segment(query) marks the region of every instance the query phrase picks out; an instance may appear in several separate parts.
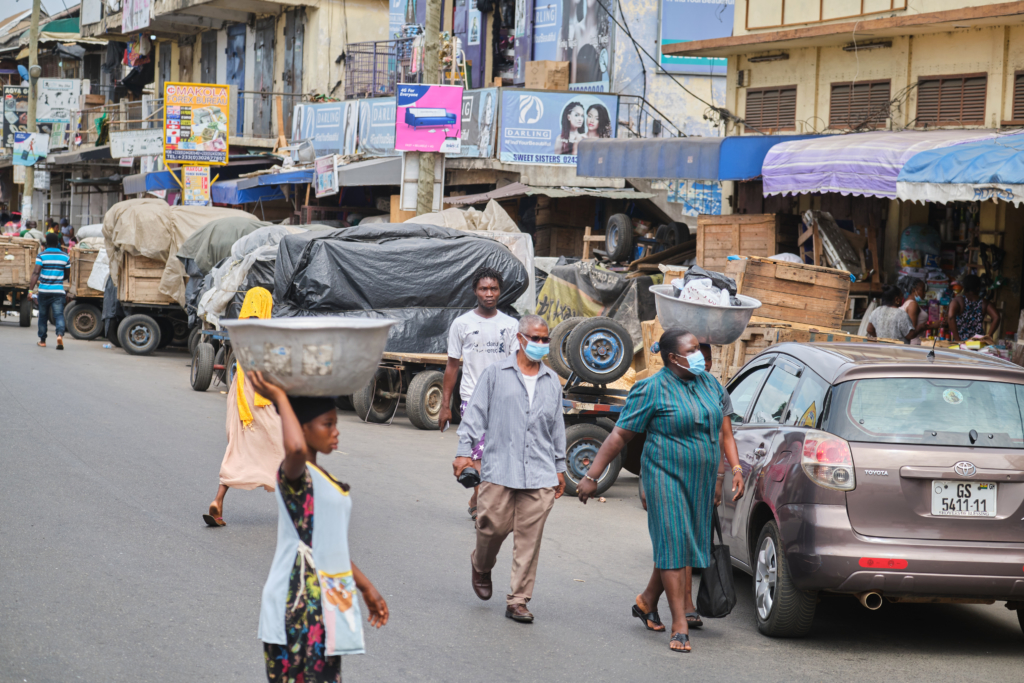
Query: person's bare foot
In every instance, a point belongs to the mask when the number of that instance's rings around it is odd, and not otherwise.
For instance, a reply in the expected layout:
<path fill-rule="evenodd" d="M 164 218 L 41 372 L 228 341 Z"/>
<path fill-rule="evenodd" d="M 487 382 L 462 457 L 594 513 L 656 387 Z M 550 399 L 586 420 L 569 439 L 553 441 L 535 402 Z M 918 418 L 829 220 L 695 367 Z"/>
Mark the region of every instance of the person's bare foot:
<path fill-rule="evenodd" d="M 56 349 L 58 350 L 62 350 L 64 349 L 63 340 L 63 336 L 59 334 L 56 338 L 57 342 Z"/>
<path fill-rule="evenodd" d="M 38 343 L 37 341 L 37 346 L 44 348 L 46 347 L 46 345 L 45 341 L 39 341 Z"/>

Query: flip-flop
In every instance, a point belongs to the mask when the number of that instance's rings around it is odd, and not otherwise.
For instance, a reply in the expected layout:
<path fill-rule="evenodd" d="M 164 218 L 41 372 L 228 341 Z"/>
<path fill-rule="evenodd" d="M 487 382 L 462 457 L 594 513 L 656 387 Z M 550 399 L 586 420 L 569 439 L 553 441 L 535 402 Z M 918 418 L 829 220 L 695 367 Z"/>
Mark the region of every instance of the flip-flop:
<path fill-rule="evenodd" d="M 702 628 L 703 622 L 698 612 L 691 612 L 685 614 L 687 621 L 689 627 L 694 628 Z"/>
<path fill-rule="evenodd" d="M 639 595 L 636 603 L 632 606 L 632 615 L 637 618 L 641 619 L 646 629 L 655 632 L 664 632 L 665 628 L 657 611 L 655 610 L 645 614 L 639 604 Z M 657 627 L 651 627 L 651 622 Z"/>
<path fill-rule="evenodd" d="M 468 508 L 468 512 L 470 516 L 473 521 L 476 521 L 477 517 L 477 506 L 469 506 Z"/>
<path fill-rule="evenodd" d="M 208 513 L 202 515 L 203 519 L 208 526 L 213 527 L 222 527 L 226 525 L 221 515 L 221 511 L 216 506 L 211 505 Z"/>
<path fill-rule="evenodd" d="M 670 651 L 678 653 L 687 653 L 691 652 L 691 649 L 679 648 L 671 648 L 671 642 L 678 642 L 684 645 L 688 644 L 690 639 L 688 634 L 680 633 L 674 633 L 670 640 Z"/>

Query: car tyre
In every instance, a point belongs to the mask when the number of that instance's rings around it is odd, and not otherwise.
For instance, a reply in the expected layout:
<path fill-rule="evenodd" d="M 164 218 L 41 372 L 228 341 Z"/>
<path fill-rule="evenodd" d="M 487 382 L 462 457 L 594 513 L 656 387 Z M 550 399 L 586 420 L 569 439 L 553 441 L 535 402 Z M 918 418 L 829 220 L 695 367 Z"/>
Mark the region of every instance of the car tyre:
<path fill-rule="evenodd" d="M 193 353 L 190 378 L 191 385 L 194 391 L 204 392 L 208 389 L 212 381 L 213 375 L 214 355 L 215 353 L 212 345 L 206 342 L 202 342 L 197 344 Z"/>
<path fill-rule="evenodd" d="M 570 317 L 558 323 L 550 333 L 550 352 L 547 360 L 557 374 L 566 380 L 572 372 L 566 352 L 568 338 L 575 327 L 586 318 L 582 317 Z"/>
<path fill-rule="evenodd" d="M 633 343 L 629 334 L 622 325 L 611 318 L 600 316 L 586 319 L 577 324 L 570 334 L 565 346 L 567 359 L 571 368 L 583 381 L 598 385 L 613 383 L 627 373 L 633 358 Z"/>
<path fill-rule="evenodd" d="M 443 387 L 444 375 L 441 371 L 427 370 L 415 375 L 412 380 L 406 393 L 406 412 L 411 423 L 420 430 L 438 430 L 438 422 L 443 399 Z"/>
<path fill-rule="evenodd" d="M 614 424 L 609 420 L 601 419 L 602 424 L 578 423 L 566 427 L 566 452 L 565 495 L 576 496 L 578 484 L 584 477 L 604 441 L 609 435 Z M 620 452 L 597 478 L 598 484 L 595 496 L 600 495 L 607 491 L 615 482 L 621 469 L 622 457 Z"/>
<path fill-rule="evenodd" d="M 159 323 L 149 315 L 143 314 L 135 314 L 124 319 L 118 327 L 118 337 L 122 348 L 131 355 L 148 355 L 153 353 L 160 345 L 162 335 Z"/>
<path fill-rule="evenodd" d="M 24 328 L 30 326 L 32 322 L 32 314 L 33 308 L 32 301 L 27 292 L 22 297 L 19 306 L 19 326 Z"/>
<path fill-rule="evenodd" d="M 358 417 L 368 422 L 375 423 L 387 423 L 395 413 L 400 400 L 399 396 L 387 396 L 383 394 L 395 394 L 400 392 L 400 376 L 397 372 L 379 366 L 374 376 L 367 385 L 352 395 L 353 406 Z M 394 381 L 398 375 L 399 382 Z"/>
<path fill-rule="evenodd" d="M 103 328 L 100 311 L 96 306 L 89 304 L 75 304 L 65 314 L 68 330 L 73 337 L 80 340 L 91 340 L 101 335 Z"/>
<path fill-rule="evenodd" d="M 762 528 L 756 547 L 754 579 L 753 583 L 755 615 L 758 630 L 763 634 L 772 637 L 803 637 L 811 630 L 817 602 L 817 593 L 798 590 L 793 583 L 777 523 L 773 519 Z"/>
<path fill-rule="evenodd" d="M 606 237 L 605 248 L 610 261 L 615 262 L 631 260 L 633 248 L 633 224 L 629 216 L 625 214 L 614 214 L 608 219 L 605 232 Z"/>

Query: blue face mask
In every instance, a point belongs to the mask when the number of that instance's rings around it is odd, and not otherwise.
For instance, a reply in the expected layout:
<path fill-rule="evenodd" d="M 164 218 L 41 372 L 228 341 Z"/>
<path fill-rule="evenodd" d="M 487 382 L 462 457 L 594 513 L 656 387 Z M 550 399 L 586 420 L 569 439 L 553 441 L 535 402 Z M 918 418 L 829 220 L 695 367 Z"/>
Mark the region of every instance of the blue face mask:
<path fill-rule="evenodd" d="M 688 368 L 677 363 L 676 365 L 683 369 L 688 370 L 694 375 L 698 375 L 705 371 L 706 365 L 705 359 L 703 353 L 698 349 L 685 357 L 689 365 Z"/>
<path fill-rule="evenodd" d="M 527 342 L 524 352 L 529 359 L 538 362 L 548 355 L 549 351 L 549 344 L 542 344 L 531 340 Z"/>
<path fill-rule="evenodd" d="M 917 296 L 919 297 L 915 297 L 915 301 L 920 305 L 926 305 L 927 301 L 922 297 Z"/>

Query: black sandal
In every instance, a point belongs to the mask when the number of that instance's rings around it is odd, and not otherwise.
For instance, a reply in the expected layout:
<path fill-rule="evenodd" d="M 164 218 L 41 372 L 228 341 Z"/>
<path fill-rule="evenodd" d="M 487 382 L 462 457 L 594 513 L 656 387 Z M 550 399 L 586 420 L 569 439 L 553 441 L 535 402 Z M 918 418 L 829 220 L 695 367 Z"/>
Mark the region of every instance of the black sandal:
<path fill-rule="evenodd" d="M 670 649 L 672 652 L 685 653 L 689 653 L 692 649 L 678 648 L 672 648 L 671 643 L 676 642 L 680 643 L 684 646 L 688 644 L 690 639 L 688 634 L 682 633 L 674 633 L 670 639 Z"/>
<path fill-rule="evenodd" d="M 658 612 L 654 611 L 645 614 L 639 606 L 634 604 L 632 608 L 632 615 L 642 620 L 647 630 L 658 632 L 664 632 L 665 628 L 660 619 Z M 651 622 L 662 628 L 655 628 L 650 626 Z"/>
<path fill-rule="evenodd" d="M 686 619 L 689 627 L 694 628 L 702 628 L 703 622 L 698 612 L 691 612 L 685 614 Z"/>

